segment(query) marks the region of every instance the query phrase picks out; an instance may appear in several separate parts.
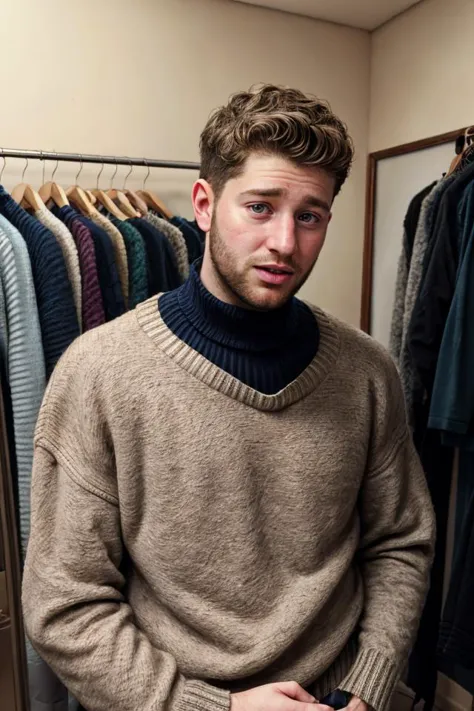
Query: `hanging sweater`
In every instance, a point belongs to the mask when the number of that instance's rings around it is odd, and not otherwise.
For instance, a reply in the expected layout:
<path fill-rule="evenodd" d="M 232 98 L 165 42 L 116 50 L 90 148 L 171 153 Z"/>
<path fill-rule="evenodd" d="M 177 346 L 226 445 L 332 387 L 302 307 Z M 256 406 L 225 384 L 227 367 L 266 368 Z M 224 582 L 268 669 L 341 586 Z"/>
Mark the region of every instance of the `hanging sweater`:
<path fill-rule="evenodd" d="M 170 222 L 182 232 L 186 245 L 188 253 L 189 263 L 191 264 L 202 256 L 204 252 L 204 245 L 196 229 L 194 228 L 193 223 L 179 216 L 175 216 L 171 218 Z"/>
<path fill-rule="evenodd" d="M 20 232 L 27 246 L 31 264 L 41 329 L 46 371 L 46 377 L 49 378 L 59 358 L 71 343 L 79 334 L 79 325 L 76 312 L 71 284 L 69 280 L 63 255 L 61 249 L 52 233 L 19 206 L 0 185 L 0 212 Z"/>
<path fill-rule="evenodd" d="M 460 173 L 444 192 L 439 209 L 434 232 L 426 256 L 422 281 L 410 323 L 408 337 L 409 347 L 417 374 L 426 392 L 431 395 L 435 377 L 439 351 L 455 287 L 459 256 L 459 224 L 458 207 L 464 192 L 474 178 L 474 164 L 470 164 L 465 170 Z"/>
<path fill-rule="evenodd" d="M 6 311 L 6 306 L 3 285 L 0 277 L 0 357 L 5 365 L 5 375 L 6 373 L 7 356 L 8 342 L 8 325 Z"/>
<path fill-rule="evenodd" d="M 240 382 L 178 339 L 163 322 L 154 297 L 118 320 L 81 337 L 62 360 L 47 391 L 37 426 L 33 485 L 34 519 L 23 584 L 23 607 L 27 631 L 36 646 L 86 709 L 98 711 L 147 709 L 157 711 L 229 711 L 229 693 L 273 681 L 294 679 L 320 697 L 337 687 L 359 696 L 378 711 L 384 711 L 406 662 L 426 594 L 433 543 L 433 515 L 425 481 L 406 423 L 403 395 L 393 362 L 383 349 L 364 334 L 315 309 L 321 337 L 318 352 L 306 371 L 277 394 L 265 395 Z"/>
<path fill-rule="evenodd" d="M 406 283 L 403 313 L 402 332 L 400 350 L 398 360 L 398 365 L 410 420 L 414 422 L 413 406 L 419 399 L 418 394 L 421 390 L 420 383 L 414 368 L 408 342 L 408 337 L 411 318 L 421 284 L 425 257 L 434 228 L 437 212 L 442 196 L 456 176 L 450 176 L 442 179 L 424 199 L 421 208 L 414 240 Z"/>
<path fill-rule="evenodd" d="M 319 333 L 317 322 L 310 308 L 294 297 L 282 308 L 269 312 L 259 312 L 237 307 L 224 303 L 212 295 L 203 285 L 200 278 L 200 260 L 191 267 L 190 277 L 182 287 L 162 295 L 159 300 L 160 313 L 165 323 L 175 335 L 220 368 L 256 390 L 268 394 L 277 393 L 301 374 L 314 358 L 318 347 Z"/>
<path fill-rule="evenodd" d="M 123 237 L 126 249 L 129 268 L 129 308 L 133 309 L 140 303 L 146 300 L 148 296 L 147 255 L 145 245 L 143 238 L 136 228 L 131 225 L 128 221 L 121 221 L 107 213 L 107 217 L 120 232 Z"/>
<path fill-rule="evenodd" d="M 109 236 L 113 245 L 115 261 L 117 268 L 121 287 L 126 307 L 128 307 L 129 293 L 129 270 L 126 250 L 123 237 L 121 233 L 111 222 L 107 217 L 97 211 L 91 216 L 91 220 L 105 231 Z"/>
<path fill-rule="evenodd" d="M 144 241 L 147 254 L 147 261 L 148 271 L 147 276 L 149 291 L 149 296 L 174 289 L 181 285 L 182 281 L 180 277 L 175 256 L 172 248 L 167 239 L 146 220 L 139 218 L 131 218 L 128 222 L 139 231 Z"/>
<path fill-rule="evenodd" d="M 144 218 L 149 222 L 167 238 L 173 248 L 176 258 L 178 269 L 183 282 L 189 275 L 189 258 L 186 243 L 182 233 L 177 227 L 166 220 L 159 217 L 157 213 L 149 210 Z"/>
<path fill-rule="evenodd" d="M 20 233 L 0 214 L 0 276 L 4 294 L 8 331 L 6 371 L 10 388 L 13 412 L 14 431 L 17 460 L 19 520 L 20 527 L 22 560 L 26 553 L 30 524 L 30 496 L 34 430 L 46 383 L 44 356 L 42 346 L 40 325 L 32 272 L 27 248 Z"/>
<path fill-rule="evenodd" d="M 77 248 L 71 233 L 66 227 L 48 208 L 44 207 L 34 213 L 34 216 L 46 227 L 50 230 L 57 240 L 62 250 L 68 274 L 69 279 L 71 283 L 79 324 L 82 330 L 82 290 L 80 266 Z"/>
<path fill-rule="evenodd" d="M 60 207 L 53 207 L 54 214 L 69 228 L 77 246 L 82 278 L 82 318 L 84 332 L 105 323 L 105 315 L 98 275 L 94 244 L 90 231 L 77 218 L 73 209 L 69 206 Z"/>
<path fill-rule="evenodd" d="M 62 208 L 53 208 L 53 212 L 63 219 L 68 226 L 74 219 L 87 228 L 93 242 L 95 259 L 103 307 L 106 320 L 109 321 L 123 314 L 125 310 L 125 306 L 113 250 L 113 246 L 107 233 L 101 228 L 90 220 L 86 218 L 70 206 L 66 206 Z"/>
<path fill-rule="evenodd" d="M 400 356 L 403 328 L 403 323 L 406 291 L 414 242 L 422 204 L 426 196 L 430 194 L 436 184 L 434 182 L 417 194 L 411 201 L 404 219 L 403 230 L 402 251 L 399 258 L 395 288 L 395 293 L 392 317 L 390 337 L 390 353 L 398 364 Z"/>
<path fill-rule="evenodd" d="M 106 319 L 108 321 L 112 320 L 124 314 L 126 310 L 124 296 L 121 286 L 118 269 L 116 264 L 113 244 L 109 236 L 106 231 L 91 220 L 83 216 L 79 212 L 75 211 L 76 216 L 79 221 L 89 229 L 93 237 L 100 285 L 103 301 Z"/>

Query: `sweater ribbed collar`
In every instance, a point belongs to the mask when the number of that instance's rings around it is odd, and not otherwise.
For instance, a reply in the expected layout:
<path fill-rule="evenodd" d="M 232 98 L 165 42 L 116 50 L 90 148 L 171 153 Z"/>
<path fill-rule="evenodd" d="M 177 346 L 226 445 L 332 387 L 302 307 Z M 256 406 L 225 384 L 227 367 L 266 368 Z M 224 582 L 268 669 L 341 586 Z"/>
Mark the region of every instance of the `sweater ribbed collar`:
<path fill-rule="evenodd" d="M 157 297 L 154 296 L 138 306 L 135 311 L 137 320 L 142 329 L 160 351 L 175 362 L 178 366 L 208 386 L 221 393 L 250 407 L 264 411 L 279 411 L 297 402 L 307 396 L 319 386 L 337 362 L 340 346 L 340 340 L 337 329 L 328 315 L 318 308 L 311 307 L 319 326 L 320 337 L 318 350 L 314 358 L 300 375 L 281 390 L 274 394 L 261 393 L 236 378 L 213 363 L 176 336 L 163 319 L 157 306 Z"/>
<path fill-rule="evenodd" d="M 299 319 L 298 299 L 293 298 L 281 308 L 266 312 L 255 311 L 235 306 L 221 301 L 208 291 L 202 282 L 200 276 L 202 259 L 191 266 L 189 279 L 175 292 L 182 313 L 194 327 L 198 331 L 206 338 L 233 349 L 251 352 L 276 351 L 293 340 L 297 332 Z"/>

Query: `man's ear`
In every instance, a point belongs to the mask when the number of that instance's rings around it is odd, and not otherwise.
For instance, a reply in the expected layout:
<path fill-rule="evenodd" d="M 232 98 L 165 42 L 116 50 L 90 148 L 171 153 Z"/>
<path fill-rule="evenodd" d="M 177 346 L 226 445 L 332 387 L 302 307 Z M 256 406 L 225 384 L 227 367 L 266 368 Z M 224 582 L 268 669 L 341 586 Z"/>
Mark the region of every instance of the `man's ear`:
<path fill-rule="evenodd" d="M 192 191 L 192 202 L 196 221 L 203 232 L 207 234 L 210 230 L 214 205 L 214 194 L 211 186 L 205 179 L 199 179 L 194 185 Z"/>

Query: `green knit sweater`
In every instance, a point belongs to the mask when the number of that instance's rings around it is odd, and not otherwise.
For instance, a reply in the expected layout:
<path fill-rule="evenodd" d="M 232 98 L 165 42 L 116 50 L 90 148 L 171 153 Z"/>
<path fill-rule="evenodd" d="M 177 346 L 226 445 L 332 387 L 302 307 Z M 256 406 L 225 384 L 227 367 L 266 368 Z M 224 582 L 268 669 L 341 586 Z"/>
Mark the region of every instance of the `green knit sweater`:
<path fill-rule="evenodd" d="M 78 339 L 61 361 L 50 382 L 37 425 L 32 494 L 32 529 L 24 577 L 23 600 L 26 628 L 36 648 L 89 711 L 228 711 L 231 692 L 278 680 L 295 680 L 320 697 L 337 686 L 355 694 L 380 711 L 385 709 L 412 645 L 427 588 L 433 544 L 433 515 L 424 477 L 407 429 L 403 398 L 396 370 L 388 355 L 370 338 L 316 309 L 321 338 L 317 355 L 301 376 L 275 395 L 263 395 L 231 377 L 176 338 L 161 319 L 155 297 L 123 317 Z"/>

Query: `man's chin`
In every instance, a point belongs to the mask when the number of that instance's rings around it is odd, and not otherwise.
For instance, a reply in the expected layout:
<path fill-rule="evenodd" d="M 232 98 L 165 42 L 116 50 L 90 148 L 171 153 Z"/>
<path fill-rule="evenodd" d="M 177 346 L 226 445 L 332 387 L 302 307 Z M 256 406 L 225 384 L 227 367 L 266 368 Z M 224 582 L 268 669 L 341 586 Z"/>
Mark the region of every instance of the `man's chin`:
<path fill-rule="evenodd" d="M 292 297 L 293 293 L 270 292 L 266 290 L 267 293 L 263 294 L 253 294 L 248 296 L 245 300 L 249 307 L 255 310 L 262 311 L 272 311 L 283 307 Z"/>

